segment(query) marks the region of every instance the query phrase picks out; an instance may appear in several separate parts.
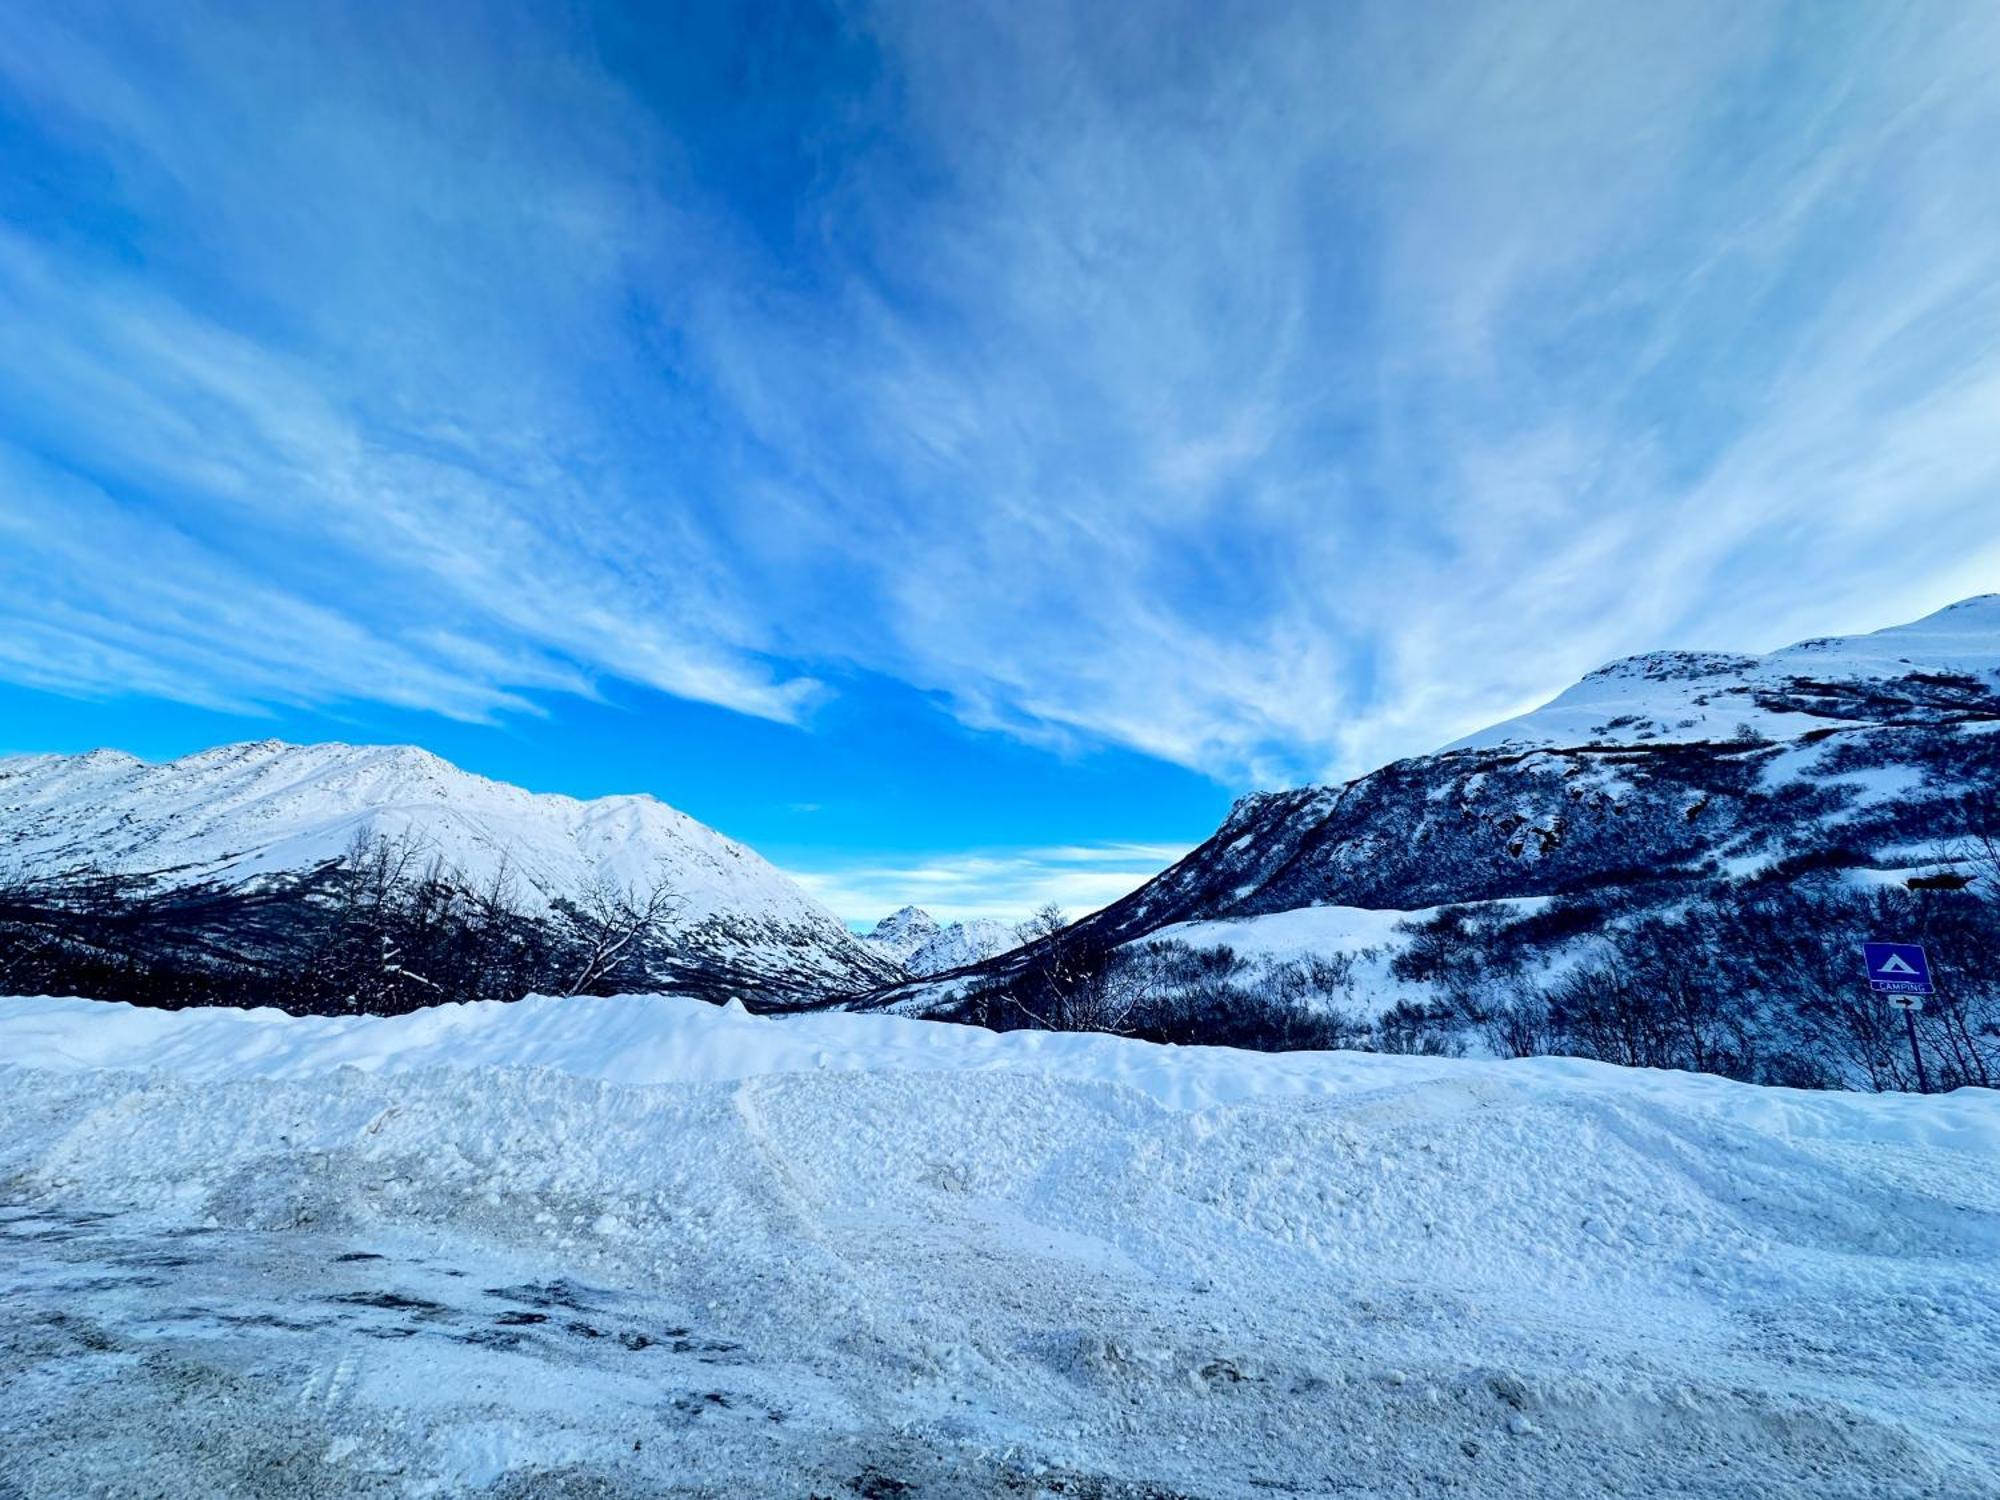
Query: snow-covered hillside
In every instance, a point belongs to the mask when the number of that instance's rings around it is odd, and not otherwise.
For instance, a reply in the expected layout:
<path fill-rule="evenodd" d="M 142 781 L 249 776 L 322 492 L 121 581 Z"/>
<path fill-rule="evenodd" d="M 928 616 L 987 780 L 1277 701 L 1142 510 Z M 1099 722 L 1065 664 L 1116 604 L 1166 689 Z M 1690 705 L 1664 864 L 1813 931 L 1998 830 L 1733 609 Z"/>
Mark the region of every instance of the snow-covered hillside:
<path fill-rule="evenodd" d="M 870 947 L 914 976 L 931 976 L 977 963 L 1015 947 L 1018 941 L 1011 927 L 999 921 L 981 918 L 941 925 L 923 909 L 907 905 L 882 920 L 863 939 Z"/>
<path fill-rule="evenodd" d="M 1901 628 L 1744 658 L 1665 652 L 1607 666 L 1536 713 L 1340 784 L 1245 796 L 1211 838 L 1167 871 L 1047 944 L 996 957 L 965 975 L 887 988 L 856 1003 L 905 1013 L 1002 1020 L 1045 1012 L 1052 997 L 1016 1004 L 1020 991 L 1086 956 L 1166 1016 L 1155 1024 L 1131 1010 L 1123 1021 L 1178 1040 L 1214 1039 L 1215 1028 L 1277 994 L 1324 1018 L 1345 1045 L 1583 1051 L 1621 1061 L 1712 1068 L 1755 1079 L 1873 1087 L 1906 1087 L 1909 1057 L 1900 1022 L 1867 999 L 1858 960 L 1862 940 L 1924 932 L 1964 1014 L 1920 1016 L 1919 1028 L 1966 1081 L 2000 1078 L 2000 1007 L 1986 982 L 2000 963 L 2000 596 L 1983 595 Z M 1728 975 L 1681 1002 L 1701 1013 L 1662 1020 L 1645 999 L 1677 988 L 1677 974 Z M 1184 957 L 1143 958 L 1164 944 Z"/>
<path fill-rule="evenodd" d="M 1915 622 L 1860 636 L 1812 639 L 1759 657 L 1669 650 L 1628 658 L 1603 666 L 1538 710 L 1464 737 L 1446 749 L 1718 741 L 1745 736 L 1779 741 L 1830 727 L 1876 723 L 1891 716 L 1907 719 L 1950 717 L 1970 709 L 1992 711 L 2000 702 L 2000 593 L 1966 599 Z"/>
<path fill-rule="evenodd" d="M 791 880 L 751 850 L 647 795 L 586 800 L 535 793 L 468 773 L 412 746 L 300 745 L 264 741 L 225 746 L 156 765 L 115 751 L 0 758 L 0 877 L 52 878 L 83 870 L 154 876 L 164 885 L 271 886 L 339 860 L 360 835 L 411 839 L 423 853 L 419 865 L 435 856 L 477 889 L 505 869 L 522 904 L 533 912 L 599 883 L 640 892 L 664 882 L 676 899 L 666 938 L 703 961 L 749 979 L 786 977 L 832 989 L 879 981 L 892 972 Z"/>
<path fill-rule="evenodd" d="M 388 1019 L 138 1009 L 74 1000 L 0 1000 L 0 1069 L 9 1127 L 0 1134 L 0 1490 L 30 1500 L 83 1494 L 214 1495 L 699 1495 L 1212 1497 L 1307 1495 L 1996 1497 L 2000 1473 L 2000 1096 L 1975 1089 L 1940 1098 L 1808 1094 L 1554 1060 L 1504 1064 L 1320 1054 L 1269 1056 L 841 1015 L 768 1020 L 661 997 L 453 1007 Z"/>
<path fill-rule="evenodd" d="M 1861 637 L 1811 642 L 1762 658 L 1647 656 L 1604 669 L 1542 710 L 1434 754 L 1395 763 L 1343 785 L 1244 797 L 1217 835 L 1169 871 L 1092 920 L 1132 937 L 1170 921 L 1256 916 L 1320 904 L 1395 909 L 1551 893 L 1614 870 L 1661 868 L 1710 857 L 1746 872 L 1835 841 L 1878 845 L 1889 869 L 1920 863 L 1944 852 L 1963 827 L 1948 811 L 1970 794 L 1994 791 L 1995 736 L 2000 730 L 2000 594 L 1965 601 L 1913 625 Z"/>

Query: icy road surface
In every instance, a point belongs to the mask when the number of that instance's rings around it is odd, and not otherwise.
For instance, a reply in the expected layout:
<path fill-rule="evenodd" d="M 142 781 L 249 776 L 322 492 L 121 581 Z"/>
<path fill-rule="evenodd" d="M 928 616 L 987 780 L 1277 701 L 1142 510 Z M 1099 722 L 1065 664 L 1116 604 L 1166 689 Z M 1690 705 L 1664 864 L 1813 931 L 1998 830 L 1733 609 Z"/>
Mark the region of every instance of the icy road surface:
<path fill-rule="evenodd" d="M 391 1021 L 290 1021 L 265 1012 L 150 1013 L 74 1000 L 1 1000 L 0 1496 L 763 1495 L 2000 1496 L 2000 1095 L 1972 1090 L 1935 1100 L 1809 1095 L 1564 1062 L 1494 1064 L 1163 1049 L 1101 1039 L 1006 1037 L 874 1016 L 767 1021 L 668 999 L 450 1008 Z"/>

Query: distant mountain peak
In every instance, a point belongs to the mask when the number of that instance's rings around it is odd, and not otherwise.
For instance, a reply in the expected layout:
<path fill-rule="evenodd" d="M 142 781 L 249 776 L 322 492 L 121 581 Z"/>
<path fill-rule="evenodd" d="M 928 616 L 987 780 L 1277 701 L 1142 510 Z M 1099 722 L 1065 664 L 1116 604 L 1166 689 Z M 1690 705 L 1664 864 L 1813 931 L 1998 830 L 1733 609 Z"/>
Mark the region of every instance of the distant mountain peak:
<path fill-rule="evenodd" d="M 906 905 L 877 923 L 862 941 L 913 975 L 926 976 L 978 963 L 1016 945 L 1011 926 L 991 919 L 975 919 L 943 925 L 921 907 Z"/>
<path fill-rule="evenodd" d="M 905 905 L 876 924 L 872 935 L 885 937 L 908 932 L 930 933 L 939 930 L 939 924 L 928 912 L 914 905 Z"/>

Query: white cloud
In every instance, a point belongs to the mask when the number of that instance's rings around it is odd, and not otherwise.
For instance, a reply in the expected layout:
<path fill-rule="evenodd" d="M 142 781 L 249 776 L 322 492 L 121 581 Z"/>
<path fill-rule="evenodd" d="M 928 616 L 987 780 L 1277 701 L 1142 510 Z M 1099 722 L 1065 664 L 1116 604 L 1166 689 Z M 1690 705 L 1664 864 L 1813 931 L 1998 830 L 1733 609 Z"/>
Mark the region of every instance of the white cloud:
<path fill-rule="evenodd" d="M 1858 8 L 1811 18 L 1768 4 L 1117 8 L 1027 0 L 1002 8 L 882 4 L 853 12 L 876 85 L 825 99 L 776 230 L 700 172 L 702 120 L 665 117 L 557 10 L 459 25 L 378 19 L 390 36 L 171 6 L 114 31 L 50 10 L 0 57 L 0 86 L 64 148 L 108 165 L 142 245 L 123 255 L 20 229 L 0 241 L 0 400 L 15 453 L 0 500 L 18 572 L 0 673 L 69 692 L 142 691 L 229 704 L 371 697 L 482 717 L 617 676 L 766 718 L 799 720 L 847 665 L 936 691 L 965 722 L 1048 743 L 1121 743 L 1243 784 L 1352 773 L 1516 712 L 1615 654 L 1673 644 L 1747 649 L 1913 615 L 1994 581 L 1993 496 L 2000 483 L 2000 197 L 1990 167 L 2000 143 L 2000 17 L 1986 7 Z M 91 550 L 108 533 L 175 557 L 170 577 Z"/>
<path fill-rule="evenodd" d="M 815 618 L 853 654 L 949 693 L 969 723 L 1123 743 L 1239 781 L 1345 774 L 1430 746 L 1547 696 L 1613 655 L 1670 644 L 1754 647 L 1923 612 L 1965 585 L 1968 551 L 1990 559 L 1990 496 L 2000 475 L 1986 386 L 2000 370 L 1990 246 L 2000 228 L 1987 160 L 2000 142 L 2000 108 L 1978 79 L 2000 56 L 1991 13 L 1867 14 L 1804 37 L 1775 8 L 1546 6 L 1450 17 L 1384 6 L 1352 20 L 1308 7 L 1186 49 L 1174 23 L 1122 28 L 1092 9 L 1043 4 L 983 17 L 914 6 L 883 26 L 945 186 L 933 201 L 879 200 L 865 176 L 849 203 L 888 266 L 950 311 L 922 322 L 873 305 L 873 320 L 758 363 L 720 329 L 739 402 L 773 447 L 811 456 L 804 475 L 830 540 L 867 536 L 844 475 L 857 449 L 895 481 L 867 492 L 887 534 L 854 561 L 887 609 Z M 1876 350 L 1910 356 L 1889 382 Z"/>
<path fill-rule="evenodd" d="M 523 449 L 518 433 L 417 435 L 370 425 L 325 375 L 235 335 L 116 274 L 85 274 L 19 237 L 0 235 L 0 309 L 14 333 L 0 352 L 0 375 L 18 422 L 32 433 L 81 431 L 95 483 L 17 452 L 0 503 L 14 518 L 23 567 L 70 557 L 75 594 L 56 602 L 89 609 L 101 630 L 126 623 L 148 636 L 159 669 L 133 685 L 191 701 L 313 701 L 342 678 L 353 696 L 458 714 L 474 699 L 482 710 L 523 707 L 515 688 L 587 688 L 592 673 L 615 675 L 761 717 L 795 720 L 820 690 L 809 677 L 779 675 L 755 653 L 762 628 L 732 594 L 726 571 L 672 516 L 625 516 L 549 454 Z M 257 576 L 243 554 L 270 548 L 269 574 L 291 584 L 201 588 L 213 615 L 207 652 L 193 653 L 187 632 L 157 633 L 147 606 L 193 577 Z M 273 633 L 239 628 L 261 612 L 313 616 L 287 690 L 273 694 L 258 663 Z M 107 530 L 172 533 L 177 577 L 140 572 L 135 589 L 111 585 L 135 558 L 106 547 Z M 379 677 L 366 654 L 344 661 L 356 635 L 395 640 L 410 669 Z M 19 592 L 20 628 L 51 628 L 42 594 Z M 64 683 L 61 652 L 43 668 L 47 686 Z"/>

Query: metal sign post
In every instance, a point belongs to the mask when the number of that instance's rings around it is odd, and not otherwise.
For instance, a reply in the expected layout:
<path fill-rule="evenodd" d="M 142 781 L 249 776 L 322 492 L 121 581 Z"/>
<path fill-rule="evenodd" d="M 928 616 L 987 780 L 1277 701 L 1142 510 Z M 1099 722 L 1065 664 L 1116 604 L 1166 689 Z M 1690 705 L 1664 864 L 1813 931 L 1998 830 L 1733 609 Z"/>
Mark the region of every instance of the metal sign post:
<path fill-rule="evenodd" d="M 1915 1013 L 1923 1008 L 1923 997 L 1935 994 L 1926 953 L 1920 945 L 1888 942 L 1868 942 L 1863 945 L 1869 981 L 1873 991 L 1886 997 L 1889 1004 L 1903 1013 L 1920 1091 L 1928 1094 L 1929 1086 L 1914 1020 Z"/>

